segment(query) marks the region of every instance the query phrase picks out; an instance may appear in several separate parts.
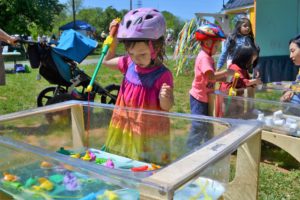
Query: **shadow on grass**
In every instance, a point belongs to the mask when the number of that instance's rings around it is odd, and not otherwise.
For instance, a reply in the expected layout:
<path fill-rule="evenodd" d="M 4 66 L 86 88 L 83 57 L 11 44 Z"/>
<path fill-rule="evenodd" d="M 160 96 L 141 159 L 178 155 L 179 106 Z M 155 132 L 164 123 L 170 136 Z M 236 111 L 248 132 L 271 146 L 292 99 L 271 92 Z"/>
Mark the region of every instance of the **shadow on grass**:
<path fill-rule="evenodd" d="M 289 170 L 299 170 L 300 168 L 300 163 L 293 157 L 288 153 L 280 148 L 268 142 L 264 141 L 262 141 L 261 157 L 261 161 L 270 164 L 275 165 L 275 166 Z"/>

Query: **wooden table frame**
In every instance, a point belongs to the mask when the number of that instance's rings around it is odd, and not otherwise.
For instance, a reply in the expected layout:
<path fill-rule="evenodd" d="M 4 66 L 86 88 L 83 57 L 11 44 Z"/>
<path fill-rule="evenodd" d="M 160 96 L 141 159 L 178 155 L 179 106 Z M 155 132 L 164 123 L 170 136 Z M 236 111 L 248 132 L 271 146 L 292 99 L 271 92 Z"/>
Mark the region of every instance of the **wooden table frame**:
<path fill-rule="evenodd" d="M 290 135 L 284 134 L 280 131 L 275 129 L 271 130 L 269 128 L 262 126 L 261 133 L 261 140 L 263 140 L 271 143 L 277 146 L 287 152 L 299 162 L 300 162 L 300 153 L 299 149 L 300 145 L 300 138 L 295 137 Z M 239 168 L 239 163 L 241 164 L 246 163 L 253 164 L 253 161 L 251 161 L 251 157 L 249 157 L 247 151 L 250 152 L 256 149 L 249 149 L 245 145 L 244 150 L 240 148 L 242 155 L 238 155 L 237 159 L 243 158 L 241 159 L 245 160 L 241 162 L 237 161 L 237 168 Z M 209 113 L 213 116 L 214 116 L 215 110 L 215 100 L 213 96 L 210 96 L 210 102 Z M 238 196 L 238 193 L 237 196 L 225 195 L 225 199 L 247 199 L 251 200 L 258 199 L 253 196 L 250 198 L 245 198 L 245 196 Z M 251 88 L 244 90 L 244 97 L 247 98 L 254 98 L 254 90 Z M 233 180 L 232 185 L 233 188 L 236 189 L 241 186 L 243 187 L 244 184 L 233 184 L 239 182 L 244 179 L 239 178 L 240 175 L 236 174 L 236 176 L 237 180 Z M 257 147 L 257 152 L 252 152 L 251 154 L 257 156 L 259 152 L 260 154 L 261 148 L 262 147 Z M 250 170 L 255 170 L 253 165 L 251 166 L 243 165 L 243 167 L 250 167 Z M 248 177 L 245 174 L 245 178 L 251 178 L 253 177 Z M 234 192 L 229 192 L 230 194 L 234 194 Z M 256 166 L 259 166 L 259 163 L 257 163 Z M 232 189 L 230 185 L 229 190 Z M 246 103 L 245 106 L 249 106 Z M 226 192 L 228 195 L 227 191 Z"/>

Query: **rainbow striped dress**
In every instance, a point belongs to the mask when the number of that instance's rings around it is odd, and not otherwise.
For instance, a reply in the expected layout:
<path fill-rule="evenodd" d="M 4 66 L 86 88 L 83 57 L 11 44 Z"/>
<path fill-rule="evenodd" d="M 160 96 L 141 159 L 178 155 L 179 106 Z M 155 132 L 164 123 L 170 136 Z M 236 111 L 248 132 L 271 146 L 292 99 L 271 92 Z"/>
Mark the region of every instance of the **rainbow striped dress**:
<path fill-rule="evenodd" d="M 118 107 L 114 109 L 113 115 L 110 124 L 108 136 L 105 146 L 106 146 L 106 151 L 127 157 L 137 160 L 160 164 L 167 164 L 169 161 L 169 153 L 170 149 L 169 145 L 170 141 L 170 122 L 168 117 L 144 113 L 139 110 L 131 111 L 118 108 L 126 106 L 124 107 L 138 108 L 150 110 L 162 110 L 159 105 L 159 94 L 162 84 L 165 83 L 173 87 L 173 78 L 171 72 L 164 66 L 158 66 L 143 68 L 136 65 L 131 61 L 130 57 L 120 57 L 119 64 L 119 69 L 124 73 L 124 77 L 118 96 L 116 104 Z"/>

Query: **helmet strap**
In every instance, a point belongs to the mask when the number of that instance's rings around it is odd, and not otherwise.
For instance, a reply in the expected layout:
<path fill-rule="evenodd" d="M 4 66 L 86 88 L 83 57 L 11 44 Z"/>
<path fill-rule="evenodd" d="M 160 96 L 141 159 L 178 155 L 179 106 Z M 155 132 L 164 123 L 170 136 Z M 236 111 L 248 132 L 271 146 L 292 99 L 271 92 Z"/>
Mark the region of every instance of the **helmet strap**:
<path fill-rule="evenodd" d="M 154 49 L 152 40 L 149 40 L 148 44 L 150 49 L 151 59 L 152 60 L 154 61 L 156 58 L 157 57 L 157 53 L 155 51 L 155 49 Z"/>
<path fill-rule="evenodd" d="M 204 43 L 202 43 L 202 46 L 206 48 L 208 52 L 207 53 L 211 56 L 212 55 L 212 51 L 215 45 L 216 41 L 215 40 L 211 40 L 212 42 L 210 46 L 208 46 Z"/>

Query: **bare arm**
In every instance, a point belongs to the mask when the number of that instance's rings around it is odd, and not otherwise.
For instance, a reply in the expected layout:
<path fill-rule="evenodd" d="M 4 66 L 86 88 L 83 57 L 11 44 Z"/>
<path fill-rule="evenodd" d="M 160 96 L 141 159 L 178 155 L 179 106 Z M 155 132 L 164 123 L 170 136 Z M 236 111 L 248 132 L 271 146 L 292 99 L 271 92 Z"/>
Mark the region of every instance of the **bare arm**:
<path fill-rule="evenodd" d="M 108 52 L 107 51 L 107 55 L 104 58 L 102 64 L 112 69 L 118 69 L 117 66 L 119 58 L 120 57 L 116 57 L 115 50 L 117 43 L 117 38 L 114 38 L 114 40 Z"/>
<path fill-rule="evenodd" d="M 213 80 L 217 81 L 223 79 L 223 78 L 234 74 L 234 71 L 232 70 L 224 70 L 215 72 L 211 71 L 207 71 L 205 74 L 208 78 L 209 80 Z"/>
<path fill-rule="evenodd" d="M 288 91 L 284 92 L 284 94 L 280 97 L 280 101 L 285 102 L 289 102 L 292 98 L 294 94 L 294 92 L 292 91 Z"/>
<path fill-rule="evenodd" d="M 0 40 L 1 40 L 10 44 L 12 44 L 16 42 L 17 38 L 13 37 L 9 35 L 4 31 L 1 29 L 0 30 Z"/>
<path fill-rule="evenodd" d="M 251 79 L 251 81 L 250 79 L 248 83 L 246 83 L 247 88 L 248 87 L 253 85 L 257 85 L 262 84 L 262 81 L 259 79 Z"/>

